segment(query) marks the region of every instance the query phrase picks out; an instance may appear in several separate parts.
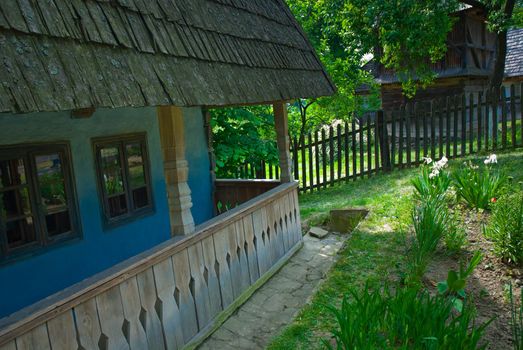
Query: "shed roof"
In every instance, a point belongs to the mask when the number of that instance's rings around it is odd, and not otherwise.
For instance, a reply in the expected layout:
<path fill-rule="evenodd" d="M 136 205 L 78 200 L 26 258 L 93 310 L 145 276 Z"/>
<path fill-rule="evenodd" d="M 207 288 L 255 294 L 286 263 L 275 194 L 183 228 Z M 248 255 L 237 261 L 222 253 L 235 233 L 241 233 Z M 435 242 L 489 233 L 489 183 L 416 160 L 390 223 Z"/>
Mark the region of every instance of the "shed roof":
<path fill-rule="evenodd" d="M 505 76 L 510 78 L 513 77 L 523 76 L 523 28 L 509 30 L 507 37 L 507 51 L 505 71 Z"/>
<path fill-rule="evenodd" d="M 304 97 L 317 97 L 334 93 L 335 88 L 307 39 L 283 0 L 49 0 L 0 0 L 0 112 L 58 111 L 91 107 L 150 106 L 166 105 L 189 106 L 215 106 L 267 102 Z"/>

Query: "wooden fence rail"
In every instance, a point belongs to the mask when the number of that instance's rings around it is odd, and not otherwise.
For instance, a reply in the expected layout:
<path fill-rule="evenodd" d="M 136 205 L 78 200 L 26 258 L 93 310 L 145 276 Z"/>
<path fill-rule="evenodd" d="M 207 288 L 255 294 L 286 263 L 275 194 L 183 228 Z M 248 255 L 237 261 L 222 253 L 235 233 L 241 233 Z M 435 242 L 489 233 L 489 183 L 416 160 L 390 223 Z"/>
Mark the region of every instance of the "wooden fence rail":
<path fill-rule="evenodd" d="M 305 192 L 323 189 L 340 182 L 346 182 L 369 176 L 381 172 L 416 166 L 422 162 L 424 157 L 438 159 L 444 156 L 451 158 L 463 157 L 482 152 L 492 152 L 523 147 L 523 132 L 522 113 L 523 107 L 522 86 L 513 85 L 508 88 L 445 97 L 426 102 L 406 105 L 397 110 L 382 111 L 354 116 L 351 121 L 327 127 L 305 136 L 303 144 L 291 150 L 293 160 L 295 177 L 300 183 L 300 191 Z M 264 166 L 247 166 L 259 170 L 267 179 L 269 173 Z"/>

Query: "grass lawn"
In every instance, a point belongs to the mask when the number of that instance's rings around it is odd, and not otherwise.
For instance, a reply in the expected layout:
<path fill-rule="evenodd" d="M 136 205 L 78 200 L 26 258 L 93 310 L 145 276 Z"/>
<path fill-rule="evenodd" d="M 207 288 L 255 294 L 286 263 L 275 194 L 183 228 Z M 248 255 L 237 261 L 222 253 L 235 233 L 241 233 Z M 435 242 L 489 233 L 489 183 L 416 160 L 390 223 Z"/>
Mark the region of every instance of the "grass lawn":
<path fill-rule="evenodd" d="M 416 168 L 391 173 L 332 187 L 320 192 L 301 195 L 300 200 L 302 219 L 305 225 L 313 225 L 323 222 L 330 210 L 348 207 L 365 207 L 372 212 L 352 235 L 345 246 L 339 254 L 339 259 L 309 304 L 299 314 L 295 321 L 281 332 L 270 345 L 268 349 L 316 349 L 323 348 L 321 339 L 330 337 L 330 330 L 333 326 L 333 318 L 327 310 L 326 305 L 338 305 L 349 289 L 362 288 L 367 283 L 380 283 L 399 280 L 404 272 L 406 265 L 404 259 L 411 228 L 412 193 L 411 178 L 419 172 Z M 508 175 L 514 177 L 515 183 L 523 180 L 523 152 L 514 152 L 499 155 L 499 162 Z M 461 166 L 464 159 L 450 162 L 451 168 Z"/>

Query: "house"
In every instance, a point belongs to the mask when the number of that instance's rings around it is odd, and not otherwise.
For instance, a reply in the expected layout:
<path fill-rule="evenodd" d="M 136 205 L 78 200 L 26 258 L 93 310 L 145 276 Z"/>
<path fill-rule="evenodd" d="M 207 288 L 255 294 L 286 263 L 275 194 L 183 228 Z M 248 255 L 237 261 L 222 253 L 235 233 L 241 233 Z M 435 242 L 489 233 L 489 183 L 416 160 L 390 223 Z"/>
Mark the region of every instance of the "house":
<path fill-rule="evenodd" d="M 504 86 L 507 87 L 514 84 L 517 91 L 521 88 L 521 84 L 523 81 L 523 28 L 516 28 L 514 29 L 510 29 L 507 36 L 507 55 L 506 60 Z"/>
<path fill-rule="evenodd" d="M 0 349 L 180 348 L 203 337 L 214 325 L 301 245 L 297 184 L 291 181 L 285 100 L 334 94 L 335 89 L 305 35 L 282 0 L 249 1 L 231 0 L 75 0 L 29 1 L 4 0 L 0 2 L 0 275 Z M 212 164 L 207 108 L 246 104 L 273 104 L 282 172 L 279 186 L 218 217 L 214 217 Z"/>
<path fill-rule="evenodd" d="M 475 93 L 486 89 L 494 67 L 497 36 L 488 30 L 484 11 L 470 6 L 462 6 L 461 10 L 453 14 L 456 18 L 456 23 L 447 37 L 448 50 L 443 59 L 430 65 L 437 76 L 436 80 L 424 90 L 420 88 L 412 99 L 407 98 L 403 93 L 401 82 L 394 71 L 373 60 L 364 67 L 375 77 L 382 103 L 382 109 L 387 110 L 396 109 L 408 102 L 424 102 L 443 96 Z M 521 69 L 521 29 L 515 29 L 508 32 L 507 78 L 511 79 L 512 75 L 522 75 L 517 71 Z M 357 93 L 364 96 L 371 92 L 369 86 L 363 86 L 358 89 Z"/>

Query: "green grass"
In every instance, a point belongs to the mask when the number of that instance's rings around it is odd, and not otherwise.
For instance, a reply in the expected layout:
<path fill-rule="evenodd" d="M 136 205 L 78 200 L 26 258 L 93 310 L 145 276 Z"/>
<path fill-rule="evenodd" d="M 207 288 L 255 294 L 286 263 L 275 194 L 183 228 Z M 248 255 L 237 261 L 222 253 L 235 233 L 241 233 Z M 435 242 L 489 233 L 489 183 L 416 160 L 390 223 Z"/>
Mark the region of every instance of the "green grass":
<path fill-rule="evenodd" d="M 325 281 L 307 306 L 301 310 L 295 321 L 280 333 L 267 348 L 274 350 L 279 349 L 322 349 L 321 337 L 328 338 L 334 322 L 332 314 L 328 312 L 326 305 L 339 306 L 343 297 L 350 288 L 364 288 L 366 283 L 374 284 L 399 279 L 405 272 L 405 260 L 406 244 L 411 227 L 412 194 L 413 190 L 409 180 L 419 172 L 416 168 L 394 172 L 340 185 L 318 192 L 301 195 L 300 200 L 302 219 L 314 224 L 322 221 L 331 209 L 350 207 L 365 207 L 371 210 L 370 214 L 354 233 L 344 248 L 340 251 L 338 260 L 331 270 Z M 508 175 L 514 177 L 516 182 L 523 180 L 523 152 L 499 155 L 499 162 Z M 459 168 L 465 159 L 451 161 L 451 168 Z"/>

